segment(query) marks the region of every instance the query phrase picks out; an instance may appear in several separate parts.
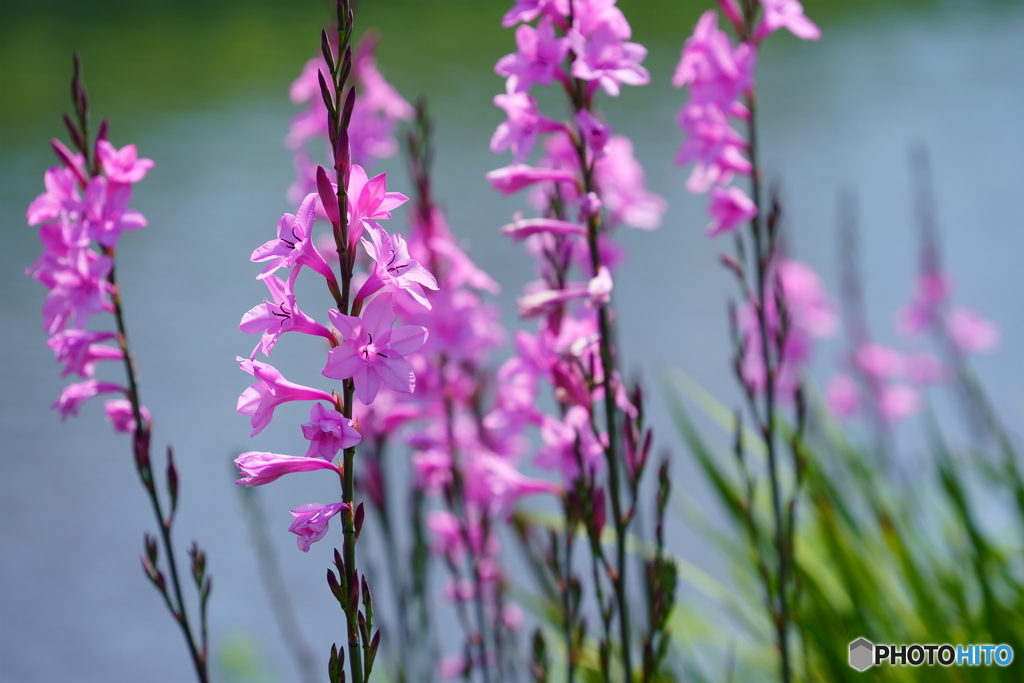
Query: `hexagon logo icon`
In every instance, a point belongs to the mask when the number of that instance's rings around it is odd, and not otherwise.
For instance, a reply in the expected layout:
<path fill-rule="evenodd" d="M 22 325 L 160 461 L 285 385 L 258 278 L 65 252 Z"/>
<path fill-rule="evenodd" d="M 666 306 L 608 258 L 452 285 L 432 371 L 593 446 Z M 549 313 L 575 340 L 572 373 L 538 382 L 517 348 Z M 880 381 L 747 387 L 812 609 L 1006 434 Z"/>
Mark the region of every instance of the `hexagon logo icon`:
<path fill-rule="evenodd" d="M 862 637 L 850 643 L 849 650 L 849 665 L 858 671 L 862 672 L 874 665 L 873 656 L 874 644 Z"/>

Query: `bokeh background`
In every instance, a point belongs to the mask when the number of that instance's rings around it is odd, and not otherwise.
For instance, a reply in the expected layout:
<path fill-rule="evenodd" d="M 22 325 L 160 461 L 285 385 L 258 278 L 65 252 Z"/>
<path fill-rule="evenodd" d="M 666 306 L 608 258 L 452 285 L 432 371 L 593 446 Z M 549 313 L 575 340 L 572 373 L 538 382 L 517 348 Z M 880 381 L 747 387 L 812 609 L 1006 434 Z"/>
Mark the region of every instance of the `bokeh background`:
<path fill-rule="evenodd" d="M 195 537 L 209 550 L 214 587 L 211 609 L 212 647 L 222 681 L 250 669 L 247 680 L 280 681 L 296 679 L 260 583 L 230 460 L 244 449 L 295 452 L 302 408 L 282 407 L 274 424 L 251 443 L 247 420 L 233 411 L 237 396 L 251 380 L 233 362 L 255 342 L 237 330 L 238 318 L 265 295 L 247 255 L 272 234 L 293 175 L 291 156 L 281 143 L 296 109 L 287 99 L 287 86 L 319 48 L 319 30 L 330 14 L 322 0 L 128 2 L 4 0 L 0 7 L 0 343 L 5 363 L 0 403 L 0 681 L 182 681 L 192 676 L 178 631 L 138 566 L 142 532 L 154 526 L 124 438 L 113 434 L 97 400 L 64 425 L 49 407 L 63 386 L 40 323 L 44 289 L 21 273 L 41 250 L 35 230 L 25 227 L 24 209 L 42 189 L 42 173 L 54 162 L 47 140 L 63 133 L 72 51 L 81 51 L 95 119 L 110 117 L 113 143 L 135 143 L 157 166 L 135 190 L 134 205 L 149 218 L 150 228 L 123 238 L 118 265 L 131 337 L 141 369 L 141 395 L 156 419 L 155 444 L 173 443 L 182 476 L 178 547 Z M 865 295 L 876 337 L 896 343 L 891 316 L 911 294 L 917 251 L 908 149 L 923 144 L 930 152 L 946 265 L 954 277 L 956 299 L 1000 323 L 1003 346 L 974 363 L 1005 423 L 1019 436 L 1024 419 L 1024 228 L 1021 217 L 1024 147 L 1024 3 L 1008 1 L 915 2 L 807 0 L 804 7 L 825 33 L 817 45 L 781 35 L 767 42 L 758 66 L 762 154 L 767 175 L 783 189 L 788 244 L 793 255 L 817 267 L 832 292 L 838 292 L 837 194 L 850 188 L 859 198 Z M 674 451 L 676 494 L 699 507 L 711 502 L 657 395 L 657 378 L 670 366 L 681 368 L 728 404 L 738 401 L 726 357 L 726 301 L 734 292 L 715 255 L 726 246 L 703 238 L 706 198 L 684 191 L 685 172 L 671 163 L 681 136 L 673 121 L 683 95 L 669 84 L 681 44 L 708 2 L 620 0 L 637 40 L 648 47 L 652 84 L 599 103 L 617 132 L 631 135 L 651 188 L 670 204 L 660 231 L 622 231 L 630 256 L 615 284 L 626 367 L 647 379 L 658 442 Z M 514 47 L 513 31 L 500 28 L 506 0 L 361 0 L 356 27 L 380 30 L 379 66 L 407 100 L 426 94 L 437 123 L 436 194 L 472 257 L 501 283 L 505 323 L 515 329 L 514 297 L 532 276 L 530 259 L 496 232 L 525 201 L 491 192 L 483 173 L 508 162 L 488 150 L 489 137 L 504 115 L 490 101 L 504 86 L 491 67 Z M 289 507 L 335 495 L 318 477 L 290 477 L 261 492 L 304 632 L 318 656 L 343 635 L 341 616 L 322 583 L 331 540 L 302 555 L 286 531 Z M 673 551 L 706 570 L 718 573 L 724 565 L 699 535 L 678 518 L 669 535 Z M 286 339 L 274 359 L 291 380 L 314 384 L 320 365 Z M 393 188 L 413 194 L 400 157 L 377 164 Z M 841 346 L 835 342 L 820 347 L 813 373 L 821 381 L 836 364 Z M 913 420 L 898 432 L 902 452 L 912 458 L 921 442 Z M 460 641 L 455 627 L 440 632 L 449 651 Z"/>

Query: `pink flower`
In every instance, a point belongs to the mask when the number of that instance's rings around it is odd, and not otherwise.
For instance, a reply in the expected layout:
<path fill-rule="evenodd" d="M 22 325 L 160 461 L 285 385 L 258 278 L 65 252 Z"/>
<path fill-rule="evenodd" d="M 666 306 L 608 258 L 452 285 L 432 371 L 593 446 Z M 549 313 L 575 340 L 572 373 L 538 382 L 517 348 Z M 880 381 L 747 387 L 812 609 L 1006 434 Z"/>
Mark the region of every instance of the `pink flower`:
<path fill-rule="evenodd" d="M 277 226 L 278 238 L 267 242 L 253 251 L 250 260 L 254 262 L 271 261 L 260 273 L 259 279 L 265 278 L 280 268 L 290 268 L 296 266 L 307 266 L 324 276 L 330 282 L 337 282 L 333 272 L 317 249 L 312 238 L 312 228 L 316 215 L 316 207 L 320 197 L 315 193 L 311 193 L 306 196 L 295 215 L 286 213 L 280 219 Z"/>
<path fill-rule="evenodd" d="M 86 331 L 76 328 L 69 328 L 50 337 L 46 344 L 55 352 L 58 362 L 66 364 L 61 376 L 67 376 L 73 372 L 84 378 L 93 377 L 96 360 L 110 360 L 123 358 L 123 353 L 119 348 L 97 343 L 117 337 L 111 332 Z"/>
<path fill-rule="evenodd" d="M 586 109 L 582 109 L 577 112 L 576 119 L 581 134 L 593 156 L 598 158 L 604 155 L 611 135 L 611 127 L 605 124 Z"/>
<path fill-rule="evenodd" d="M 56 166 L 48 169 L 44 175 L 45 192 L 41 194 L 29 205 L 26 215 L 29 227 L 42 222 L 52 220 L 58 217 L 62 210 L 73 208 L 79 204 L 79 198 L 77 180 L 73 171 L 64 167 Z"/>
<path fill-rule="evenodd" d="M 149 158 L 137 158 L 137 150 L 135 144 L 129 144 L 118 151 L 108 140 L 98 140 L 97 149 L 104 172 L 112 183 L 131 184 L 141 181 L 149 170 L 154 166 L 154 162 Z"/>
<path fill-rule="evenodd" d="M 868 343 L 858 348 L 854 354 L 854 360 L 860 370 L 872 378 L 881 379 L 887 379 L 902 376 L 904 368 L 903 356 L 895 350 L 877 343 Z"/>
<path fill-rule="evenodd" d="M 429 310 L 432 306 L 423 291 L 423 287 L 437 291 L 438 285 L 433 275 L 417 261 L 410 258 L 408 246 L 400 234 L 390 235 L 382 228 L 372 224 L 367 230 L 371 240 L 362 239 L 363 245 L 375 264 L 372 273 L 360 289 L 356 297 L 356 302 L 360 302 L 386 285 L 398 290 L 405 290 L 419 303 Z"/>
<path fill-rule="evenodd" d="M 353 426 L 352 420 L 345 418 L 341 413 L 329 408 L 324 408 L 322 404 L 318 402 L 310 409 L 310 422 L 306 423 L 301 426 L 304 437 L 311 442 L 305 457 L 319 457 L 330 462 L 340 450 L 356 445 L 361 441 L 361 434 Z"/>
<path fill-rule="evenodd" d="M 543 445 L 533 463 L 544 469 L 561 469 L 564 482 L 572 482 L 581 472 L 581 463 L 584 472 L 592 472 L 599 468 L 603 462 L 604 447 L 594 435 L 589 411 L 581 405 L 573 405 L 566 413 L 561 422 L 550 415 L 543 415 L 540 432 Z"/>
<path fill-rule="evenodd" d="M 409 200 L 402 193 L 386 191 L 386 174 L 383 173 L 368 179 L 365 169 L 358 165 L 352 165 L 348 184 L 349 242 L 355 245 L 365 228 L 378 227 L 376 220 L 391 219 L 391 211 Z"/>
<path fill-rule="evenodd" d="M 95 239 L 105 247 L 115 247 L 123 230 L 131 231 L 146 227 L 147 221 L 141 213 L 127 208 L 131 195 L 131 185 L 112 183 L 100 175 L 91 179 L 86 187 L 84 200 L 81 205 L 84 215 L 84 226 L 89 237 Z"/>
<path fill-rule="evenodd" d="M 120 392 L 126 392 L 125 388 L 115 384 L 93 380 L 88 380 L 69 385 L 62 390 L 60 398 L 50 406 L 62 412 L 62 422 L 68 417 L 77 415 L 80 407 L 88 399 L 103 393 Z"/>
<path fill-rule="evenodd" d="M 295 518 L 288 530 L 296 535 L 297 547 L 304 552 L 308 552 L 312 543 L 319 541 L 325 536 L 328 529 L 330 519 L 340 511 L 349 507 L 347 504 L 339 502 L 327 505 L 316 503 L 306 504 L 290 511 Z"/>
<path fill-rule="evenodd" d="M 804 16 L 802 4 L 797 0 L 760 0 L 764 10 L 764 17 L 755 32 L 754 39 L 759 42 L 773 32 L 781 28 L 785 28 L 799 38 L 806 40 L 818 40 L 821 35 L 820 29 L 812 22 Z"/>
<path fill-rule="evenodd" d="M 558 493 L 558 486 L 550 482 L 528 477 L 519 472 L 509 461 L 495 454 L 482 451 L 478 451 L 465 460 L 465 492 L 466 499 L 489 509 L 506 512 L 510 511 L 515 502 L 525 496 L 540 493 Z"/>
<path fill-rule="evenodd" d="M 546 14 L 540 21 L 536 29 L 528 25 L 520 25 L 516 31 L 516 40 L 518 51 L 501 58 L 495 65 L 495 71 L 498 75 L 507 77 L 507 92 L 527 92 L 535 82 L 546 86 L 550 85 L 552 78 L 567 79 L 560 65 L 567 55 L 569 48 L 569 39 L 556 37 L 554 25 L 550 16 Z"/>
<path fill-rule="evenodd" d="M 515 6 L 506 13 L 502 20 L 502 26 L 507 28 L 521 22 L 530 22 L 542 13 L 559 18 L 569 14 L 569 0 L 515 0 Z"/>
<path fill-rule="evenodd" d="M 508 119 L 500 124 L 493 135 L 490 144 L 491 150 L 496 153 L 512 148 L 514 163 L 522 163 L 528 157 L 534 146 L 538 133 L 565 129 L 563 124 L 543 117 L 537 108 L 536 101 L 525 92 L 514 92 L 507 94 L 499 94 L 494 97 L 494 103 L 506 112 Z"/>
<path fill-rule="evenodd" d="M 729 124 L 725 112 L 716 103 L 702 104 L 690 102 L 681 109 L 678 118 L 679 125 L 687 135 L 676 158 L 676 164 L 682 166 L 692 161 L 696 163 L 687 181 L 687 189 L 694 193 L 703 193 L 714 185 L 724 185 L 730 182 L 735 173 L 750 174 L 753 169 L 751 162 L 744 157 L 742 151 L 746 146 L 746 142 Z"/>
<path fill-rule="evenodd" d="M 107 297 L 110 288 L 106 278 L 112 266 L 111 258 L 98 255 L 90 249 L 79 249 L 69 255 L 69 262 L 66 268 L 53 271 L 51 275 L 54 285 L 43 307 L 44 327 L 48 334 L 55 334 L 66 326 L 69 320 L 74 327 L 84 328 L 92 314 L 108 309 L 109 304 Z"/>
<path fill-rule="evenodd" d="M 1001 337 L 998 326 L 994 323 L 985 319 L 974 311 L 963 307 L 955 307 L 949 314 L 946 322 L 948 331 L 953 341 L 960 350 L 966 353 L 979 352 L 991 352 L 1000 343 Z"/>
<path fill-rule="evenodd" d="M 613 282 L 608 267 L 601 265 L 598 274 L 586 283 L 568 283 L 563 288 L 555 290 L 543 288 L 525 295 L 517 299 L 518 308 L 520 317 L 527 318 L 550 313 L 557 308 L 575 300 L 584 299 L 589 303 L 608 303 L 613 286 Z"/>
<path fill-rule="evenodd" d="M 415 376 L 411 365 L 405 356 L 419 349 L 427 339 L 427 330 L 421 326 L 406 325 L 391 329 L 396 319 L 392 293 L 386 292 L 373 299 L 363 312 L 362 318 L 347 316 L 331 309 L 329 316 L 344 340 L 340 345 L 330 350 L 327 363 L 322 372 L 325 377 L 341 380 L 351 377 L 355 379 L 357 397 L 365 404 L 371 403 L 378 392 L 382 381 L 392 390 L 402 393 L 412 393 L 415 388 Z"/>
<path fill-rule="evenodd" d="M 488 172 L 486 176 L 494 188 L 505 194 L 512 194 L 535 183 L 550 181 L 570 183 L 575 187 L 576 177 L 572 171 L 558 169 L 533 167 L 522 164 L 514 164 L 509 166 Z"/>
<path fill-rule="evenodd" d="M 107 419 L 111 422 L 116 432 L 123 433 L 134 433 L 136 429 L 136 425 L 133 408 L 129 399 L 112 399 L 105 402 L 104 408 Z M 140 409 L 141 417 L 146 424 L 151 424 L 151 416 L 148 410 L 143 405 Z"/>
<path fill-rule="evenodd" d="M 793 260 L 780 260 L 776 268 L 778 280 L 785 297 L 787 309 L 792 317 L 794 325 L 816 337 L 829 337 L 836 331 L 839 322 L 832 303 L 828 296 L 820 279 L 810 266 Z"/>
<path fill-rule="evenodd" d="M 908 385 L 897 383 L 883 385 L 879 390 L 876 397 L 877 405 L 880 414 L 887 423 L 894 424 L 915 413 L 919 409 L 920 397 L 919 393 Z"/>
<path fill-rule="evenodd" d="M 503 226 L 500 231 L 518 241 L 535 234 L 548 233 L 558 235 L 571 235 L 586 236 L 587 232 L 586 227 L 577 223 L 562 220 L 546 218 L 519 219 L 513 223 Z"/>
<path fill-rule="evenodd" d="M 613 221 L 623 223 L 631 227 L 648 230 L 658 228 L 668 205 L 663 198 L 647 190 L 643 166 L 635 159 L 633 145 L 628 137 L 617 135 L 609 139 L 605 148 L 605 155 L 595 161 L 595 180 L 600 190 L 603 203 Z M 605 258 L 603 253 L 602 262 L 611 265 Z"/>
<path fill-rule="evenodd" d="M 732 231 L 736 225 L 753 219 L 757 214 L 757 209 L 752 200 L 738 187 L 733 186 L 725 189 L 713 188 L 710 193 L 711 199 L 709 206 L 709 212 L 713 219 L 706 232 L 707 236 L 712 237 L 723 233 Z"/>
<path fill-rule="evenodd" d="M 603 26 L 619 39 L 627 40 L 631 35 L 631 28 L 623 13 L 616 5 L 617 0 L 575 0 L 571 3 L 574 14 L 574 28 L 582 35 L 588 37 L 598 29 Z"/>
<path fill-rule="evenodd" d="M 859 392 L 855 381 L 847 375 L 836 375 L 829 380 L 826 391 L 826 402 L 832 414 L 842 420 L 851 417 L 857 412 L 859 405 Z"/>
<path fill-rule="evenodd" d="M 270 290 L 271 301 L 267 300 L 251 309 L 243 315 L 239 327 L 240 331 L 250 334 L 262 332 L 261 342 L 253 349 L 252 358 L 259 349 L 268 357 L 282 334 L 289 331 L 301 332 L 305 334 L 323 337 L 328 340 L 333 340 L 332 333 L 300 310 L 295 299 L 294 284 L 299 270 L 295 270 L 286 282 L 274 275 L 268 275 L 263 280 Z"/>
<path fill-rule="evenodd" d="M 579 31 L 571 30 L 569 36 L 573 49 L 577 56 L 572 65 L 572 76 L 587 81 L 596 81 L 605 92 L 612 96 L 618 96 L 621 84 L 638 86 L 647 84 L 651 80 L 648 71 L 639 64 L 646 58 L 647 50 L 640 43 L 623 42 L 609 23 L 601 23 L 585 38 Z"/>
<path fill-rule="evenodd" d="M 235 482 L 249 487 L 263 485 L 275 481 L 286 474 L 319 470 L 333 470 L 341 475 L 342 469 L 333 463 L 317 458 L 300 457 L 263 452 L 245 452 L 234 460 L 244 477 Z"/>
<path fill-rule="evenodd" d="M 253 375 L 259 382 L 252 385 L 242 393 L 237 402 L 237 412 L 250 416 L 253 429 L 250 436 L 254 436 L 260 432 L 271 422 L 275 408 L 282 403 L 299 400 L 325 400 L 333 404 L 334 399 L 332 395 L 324 391 L 296 384 L 285 380 L 277 369 L 263 362 L 237 357 L 241 369 Z"/>

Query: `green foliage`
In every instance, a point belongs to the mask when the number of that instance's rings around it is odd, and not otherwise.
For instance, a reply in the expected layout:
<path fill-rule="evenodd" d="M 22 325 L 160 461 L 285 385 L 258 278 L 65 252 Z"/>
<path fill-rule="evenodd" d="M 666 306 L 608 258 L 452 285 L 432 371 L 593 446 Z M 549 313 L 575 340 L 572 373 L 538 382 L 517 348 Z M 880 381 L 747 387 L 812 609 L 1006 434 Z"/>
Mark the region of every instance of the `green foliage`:
<path fill-rule="evenodd" d="M 846 441 L 843 435 L 819 409 L 805 442 L 807 469 L 798 506 L 795 551 L 797 586 L 794 614 L 800 681 L 863 681 L 865 676 L 848 665 L 848 644 L 859 637 L 882 644 L 939 644 L 1006 643 L 1013 647 L 1016 661 L 1009 667 L 878 666 L 869 671 L 875 681 L 1021 681 L 1024 668 L 1024 516 L 1013 501 L 1021 486 L 1020 469 L 1013 461 L 995 467 L 991 462 L 1019 456 L 1003 442 L 996 454 L 950 448 L 934 423 L 928 429 L 931 458 L 910 473 L 896 464 L 884 464 Z M 683 570 L 681 577 L 715 602 L 731 626 L 708 628 L 709 618 L 698 614 L 693 605 L 680 604 L 675 615 L 677 640 L 683 650 L 697 657 L 705 644 L 685 634 L 705 631 L 720 649 L 725 642 L 737 642 L 736 661 L 704 668 L 717 669 L 711 676 L 689 663 L 688 676 L 694 680 L 772 680 L 775 665 L 770 622 L 765 608 L 752 615 L 749 606 L 765 604 L 756 577 L 756 551 L 739 542 L 744 501 L 753 498 L 756 523 L 765 537 L 771 528 L 766 491 L 756 489 L 749 497 L 741 488 L 733 455 L 713 450 L 696 430 L 680 397 L 680 391 L 721 423 L 724 409 L 685 378 L 676 382 L 668 395 L 677 425 L 737 533 L 732 535 L 708 528 L 708 533 L 735 564 L 737 596 L 713 580 Z M 1001 528 L 988 523 L 993 505 L 1000 508 Z M 984 503 L 989 514 L 978 513 Z"/>

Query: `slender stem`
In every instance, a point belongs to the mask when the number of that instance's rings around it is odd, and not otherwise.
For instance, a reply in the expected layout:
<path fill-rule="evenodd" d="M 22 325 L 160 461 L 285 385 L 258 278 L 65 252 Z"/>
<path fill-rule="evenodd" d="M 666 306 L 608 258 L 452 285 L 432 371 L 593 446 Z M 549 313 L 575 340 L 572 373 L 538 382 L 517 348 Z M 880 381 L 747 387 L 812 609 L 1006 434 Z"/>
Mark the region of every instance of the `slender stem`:
<path fill-rule="evenodd" d="M 778 613 L 774 616 L 780 657 L 781 680 L 786 683 L 790 682 L 790 672 L 788 646 L 788 623 L 789 619 L 787 590 L 788 554 L 778 467 L 778 456 L 775 444 L 775 376 L 776 368 L 769 343 L 769 320 L 767 308 L 770 303 L 770 288 L 769 277 L 774 276 L 770 269 L 774 253 L 774 235 L 770 233 L 763 217 L 760 186 L 760 171 L 757 162 L 756 111 L 756 98 L 752 91 L 746 95 L 746 103 L 749 111 L 748 134 L 752 167 L 752 198 L 758 211 L 751 223 L 756 261 L 759 327 L 765 376 L 764 411 L 764 421 L 761 426 L 768 453 L 769 476 L 772 492 L 772 503 L 775 522 L 775 541 L 778 558 Z"/>
<path fill-rule="evenodd" d="M 172 613 L 182 630 L 199 680 L 204 683 L 208 680 L 206 668 L 205 650 L 201 651 L 197 645 L 187 614 L 179 578 L 171 534 L 171 519 L 165 518 L 160 501 L 155 488 L 149 454 L 149 427 L 142 418 L 136 374 L 136 364 L 128 342 L 120 296 L 113 263 L 116 252 L 110 248 L 104 248 L 105 254 L 111 259 L 112 265 L 107 277 L 110 288 L 117 330 L 117 340 L 122 352 L 129 388 L 128 395 L 136 425 L 133 442 L 141 480 L 150 499 L 159 527 L 170 571 L 172 587 L 177 604 L 172 606 Z M 146 449 L 143 454 L 139 449 Z"/>

